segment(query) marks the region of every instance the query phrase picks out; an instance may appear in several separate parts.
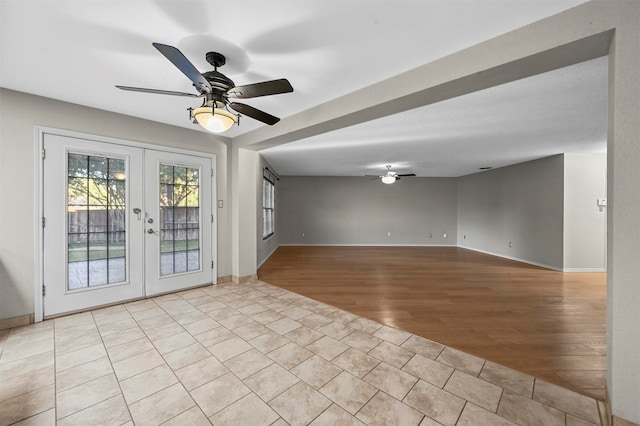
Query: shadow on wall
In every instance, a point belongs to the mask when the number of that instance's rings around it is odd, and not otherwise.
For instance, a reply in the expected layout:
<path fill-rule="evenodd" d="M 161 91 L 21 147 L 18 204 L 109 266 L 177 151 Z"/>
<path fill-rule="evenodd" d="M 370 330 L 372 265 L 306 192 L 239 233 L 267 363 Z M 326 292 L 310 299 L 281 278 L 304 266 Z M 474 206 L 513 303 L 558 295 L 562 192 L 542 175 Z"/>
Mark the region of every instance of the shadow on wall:
<path fill-rule="evenodd" d="M 20 293 L 19 286 L 15 283 L 15 279 L 11 276 L 2 259 L 0 259 L 0 320 L 34 313 L 33 312 L 33 308 L 26 308 L 32 306 L 32 301 L 25 295 Z"/>

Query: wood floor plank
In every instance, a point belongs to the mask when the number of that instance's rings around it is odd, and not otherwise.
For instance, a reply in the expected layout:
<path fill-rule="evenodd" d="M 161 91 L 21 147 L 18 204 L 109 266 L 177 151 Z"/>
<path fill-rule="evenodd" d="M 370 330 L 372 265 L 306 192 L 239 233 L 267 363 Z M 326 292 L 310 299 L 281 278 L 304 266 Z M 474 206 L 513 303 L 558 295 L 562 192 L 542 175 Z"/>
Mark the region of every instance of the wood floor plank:
<path fill-rule="evenodd" d="M 585 394 L 601 399 L 604 391 L 606 356 L 606 273 L 563 273 L 455 247 L 300 247 L 282 246 L 259 268 L 258 275 L 260 280 L 374 320 L 430 339 Z"/>

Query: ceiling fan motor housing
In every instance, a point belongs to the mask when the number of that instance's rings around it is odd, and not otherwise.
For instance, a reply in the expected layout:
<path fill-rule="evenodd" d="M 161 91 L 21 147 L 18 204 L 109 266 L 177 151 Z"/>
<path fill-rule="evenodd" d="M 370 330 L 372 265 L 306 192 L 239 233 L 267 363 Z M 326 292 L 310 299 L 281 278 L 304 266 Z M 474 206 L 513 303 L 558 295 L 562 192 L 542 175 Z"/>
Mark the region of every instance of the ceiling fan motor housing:
<path fill-rule="evenodd" d="M 210 84 L 214 90 L 218 90 L 226 93 L 226 92 L 235 87 L 235 83 L 225 75 L 219 72 L 214 70 L 202 74 L 205 78 Z"/>

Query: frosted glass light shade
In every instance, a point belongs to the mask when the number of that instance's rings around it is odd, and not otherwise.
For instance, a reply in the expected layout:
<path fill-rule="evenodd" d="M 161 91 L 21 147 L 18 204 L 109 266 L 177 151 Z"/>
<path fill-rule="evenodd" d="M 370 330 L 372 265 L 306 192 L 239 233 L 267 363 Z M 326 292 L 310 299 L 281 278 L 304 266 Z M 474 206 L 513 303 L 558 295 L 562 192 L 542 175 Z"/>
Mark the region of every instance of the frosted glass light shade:
<path fill-rule="evenodd" d="M 221 133 L 230 129 L 237 121 L 237 116 L 225 110 L 211 107 L 201 107 L 193 110 L 193 115 L 200 125 L 207 130 L 214 133 Z"/>
<path fill-rule="evenodd" d="M 381 178 L 381 179 L 383 183 L 387 184 L 391 184 L 395 182 L 396 178 L 395 176 L 390 175 L 386 175 Z"/>

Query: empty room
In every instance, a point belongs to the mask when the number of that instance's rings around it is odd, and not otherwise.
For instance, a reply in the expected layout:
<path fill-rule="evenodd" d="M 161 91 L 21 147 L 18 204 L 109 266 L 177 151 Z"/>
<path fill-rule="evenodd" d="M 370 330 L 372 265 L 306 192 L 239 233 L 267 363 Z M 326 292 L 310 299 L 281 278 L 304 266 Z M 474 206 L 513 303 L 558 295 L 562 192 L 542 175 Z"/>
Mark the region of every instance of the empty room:
<path fill-rule="evenodd" d="M 640 3 L 636 1 L 348 1 L 340 2 L 139 0 L 134 2 L 51 0 L 0 0 L 0 424 L 209 425 L 640 425 L 640 143 Z"/>

